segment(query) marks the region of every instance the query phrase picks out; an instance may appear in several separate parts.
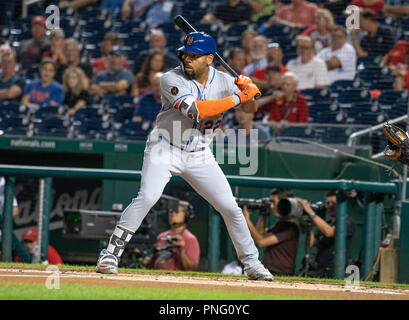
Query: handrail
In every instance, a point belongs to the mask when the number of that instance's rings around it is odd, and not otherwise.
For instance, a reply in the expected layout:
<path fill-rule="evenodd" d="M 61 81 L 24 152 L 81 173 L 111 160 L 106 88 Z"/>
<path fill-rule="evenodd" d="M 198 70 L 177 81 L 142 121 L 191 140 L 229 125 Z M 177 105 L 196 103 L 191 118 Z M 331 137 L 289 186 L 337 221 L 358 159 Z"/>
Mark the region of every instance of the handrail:
<path fill-rule="evenodd" d="M 361 130 L 355 132 L 350 135 L 347 142 L 347 146 L 351 147 L 353 146 L 356 139 L 360 136 L 365 135 L 380 129 L 385 125 L 389 123 L 390 124 L 392 124 L 400 122 L 406 119 L 407 119 L 408 115 L 407 114 L 396 118 L 379 124 L 366 129 Z"/>
<path fill-rule="evenodd" d="M 349 190 L 353 190 L 365 192 L 377 192 L 382 193 L 397 194 L 398 189 L 395 183 L 391 182 L 380 183 L 355 180 L 326 180 L 304 179 L 271 178 L 267 177 L 255 177 L 226 175 L 227 180 L 232 184 L 236 186 L 244 186 L 265 188 L 276 187 L 287 187 L 297 189 L 304 189 L 325 190 L 330 189 Z M 43 177 L 68 178 L 98 179 L 117 180 L 128 180 L 133 181 L 141 179 L 141 171 L 135 170 L 99 169 L 89 168 L 57 167 L 30 166 L 17 165 L 0 165 L 0 176 L 17 176 L 22 177 L 26 176 Z M 178 177 L 171 178 L 176 182 L 182 182 L 183 178 Z"/>

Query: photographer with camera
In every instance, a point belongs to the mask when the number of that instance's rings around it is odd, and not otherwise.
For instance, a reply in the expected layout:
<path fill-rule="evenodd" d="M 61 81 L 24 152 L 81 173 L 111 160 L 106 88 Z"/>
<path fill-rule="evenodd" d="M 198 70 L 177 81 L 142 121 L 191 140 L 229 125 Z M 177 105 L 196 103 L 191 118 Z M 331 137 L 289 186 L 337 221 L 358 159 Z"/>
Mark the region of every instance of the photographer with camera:
<path fill-rule="evenodd" d="M 260 216 L 255 227 L 250 219 L 249 206 L 244 204 L 242 210 L 244 215 L 252 237 L 256 244 L 261 247 L 266 247 L 263 255 L 262 262 L 269 271 L 274 275 L 283 276 L 294 275 L 295 271 L 300 229 L 298 218 L 293 216 L 280 214 L 277 205 L 280 200 L 289 197 L 293 197 L 292 191 L 286 189 L 276 188 L 271 191 L 269 199 L 270 203 L 269 210 L 260 210 Z M 265 229 L 266 219 L 271 211 L 275 217 L 279 219 L 272 227 Z"/>
<path fill-rule="evenodd" d="M 328 222 L 325 219 L 325 215 L 318 214 L 311 206 L 308 200 L 297 198 L 297 199 L 302 205 L 305 212 L 318 229 L 318 231 L 315 235 L 311 232 L 310 247 L 317 246 L 318 250 L 314 260 L 311 264 L 308 276 L 317 277 L 329 278 L 333 277 L 334 267 L 335 245 L 335 229 L 336 221 L 337 199 L 337 194 L 335 190 L 331 190 L 327 192 L 325 200 L 325 208 L 329 218 Z M 347 226 L 347 262 L 355 232 L 355 223 L 347 216 L 346 222 Z"/>
<path fill-rule="evenodd" d="M 197 238 L 187 229 L 187 225 L 194 216 L 192 205 L 185 201 L 178 201 L 178 204 L 175 208 L 169 209 L 168 219 L 170 226 L 170 230 L 160 233 L 157 237 L 155 245 L 155 251 L 151 257 L 143 258 L 140 259 L 141 264 L 151 269 L 174 270 L 196 270 L 198 266 L 200 254 L 200 248 Z"/>

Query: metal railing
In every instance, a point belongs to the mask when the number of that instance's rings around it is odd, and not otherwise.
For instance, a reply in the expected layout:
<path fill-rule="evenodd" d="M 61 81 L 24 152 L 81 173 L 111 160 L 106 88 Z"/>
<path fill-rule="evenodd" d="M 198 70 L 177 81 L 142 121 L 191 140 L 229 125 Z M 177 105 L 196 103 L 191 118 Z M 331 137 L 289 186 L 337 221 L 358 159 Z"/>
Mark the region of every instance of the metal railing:
<path fill-rule="evenodd" d="M 47 260 L 47 251 L 49 240 L 49 225 L 51 206 L 52 178 L 77 178 L 86 179 L 139 181 L 141 177 L 141 171 L 98 169 L 88 169 L 64 167 L 46 167 L 32 166 L 0 165 L 0 176 L 6 176 L 5 197 L 3 216 L 3 241 L 2 246 L 3 254 L 2 261 L 11 261 L 11 252 L 13 228 L 12 207 L 16 177 L 36 177 L 45 180 L 45 185 L 42 200 L 45 204 L 40 218 L 42 221 L 42 235 L 41 254 L 42 260 Z M 227 179 L 232 186 L 242 186 L 258 188 L 270 188 L 279 187 L 295 189 L 327 190 L 332 189 L 345 191 L 352 190 L 366 193 L 365 228 L 363 266 L 363 271 L 365 275 L 370 269 L 374 260 L 374 255 L 380 244 L 380 220 L 382 197 L 375 197 L 379 194 L 393 194 L 400 198 L 400 181 L 383 183 L 348 180 L 309 180 L 235 176 L 227 175 Z M 346 238 L 347 198 L 339 197 L 337 208 L 337 216 L 335 232 L 335 277 L 342 280 L 345 274 L 346 254 Z M 220 231 L 221 217 L 212 210 L 209 216 L 208 251 L 209 271 L 218 271 L 218 266 L 220 255 Z M 172 183 L 183 183 L 182 177 L 172 177 Z"/>

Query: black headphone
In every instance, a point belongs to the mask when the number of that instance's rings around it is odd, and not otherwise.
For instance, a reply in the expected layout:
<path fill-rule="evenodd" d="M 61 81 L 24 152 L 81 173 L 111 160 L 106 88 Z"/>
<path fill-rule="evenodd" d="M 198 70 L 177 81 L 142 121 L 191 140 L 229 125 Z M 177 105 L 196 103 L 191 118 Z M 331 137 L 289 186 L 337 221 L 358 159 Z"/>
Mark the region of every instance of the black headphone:
<path fill-rule="evenodd" d="M 187 201 L 179 200 L 179 205 L 181 205 L 187 208 L 185 212 L 185 219 L 184 221 L 186 225 L 195 217 L 194 212 L 193 206 L 188 202 Z"/>

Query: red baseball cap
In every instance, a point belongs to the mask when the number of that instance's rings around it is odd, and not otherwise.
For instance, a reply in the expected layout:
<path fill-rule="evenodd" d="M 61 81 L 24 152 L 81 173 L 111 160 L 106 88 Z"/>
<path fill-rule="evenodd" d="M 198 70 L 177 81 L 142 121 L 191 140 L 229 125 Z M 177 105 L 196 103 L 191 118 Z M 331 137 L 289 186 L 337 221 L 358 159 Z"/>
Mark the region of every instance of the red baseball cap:
<path fill-rule="evenodd" d="M 46 18 L 43 16 L 35 16 L 34 18 L 33 16 L 32 23 L 31 21 L 32 25 L 33 25 L 37 23 L 40 24 L 45 27 L 46 25 Z"/>
<path fill-rule="evenodd" d="M 30 227 L 28 228 L 27 228 L 23 231 L 22 238 L 23 241 L 27 240 L 32 241 L 37 241 L 38 235 L 38 231 L 36 227 Z"/>

